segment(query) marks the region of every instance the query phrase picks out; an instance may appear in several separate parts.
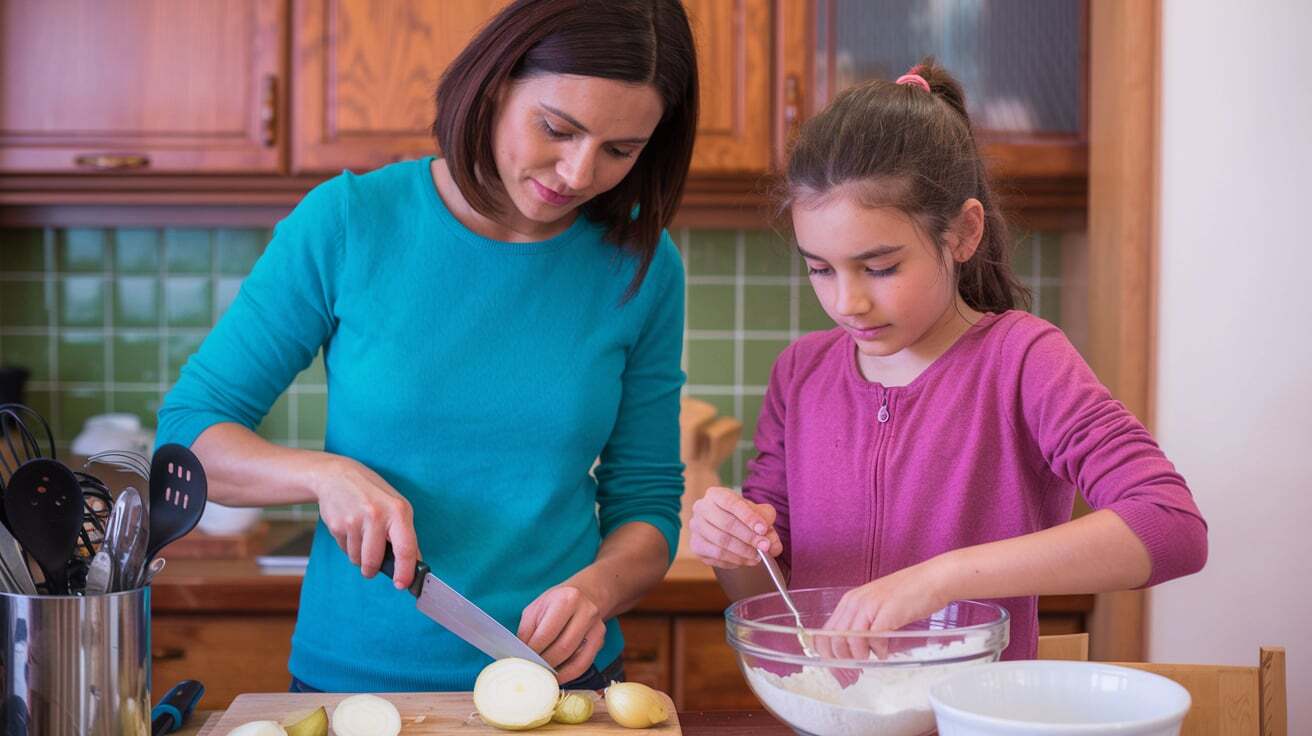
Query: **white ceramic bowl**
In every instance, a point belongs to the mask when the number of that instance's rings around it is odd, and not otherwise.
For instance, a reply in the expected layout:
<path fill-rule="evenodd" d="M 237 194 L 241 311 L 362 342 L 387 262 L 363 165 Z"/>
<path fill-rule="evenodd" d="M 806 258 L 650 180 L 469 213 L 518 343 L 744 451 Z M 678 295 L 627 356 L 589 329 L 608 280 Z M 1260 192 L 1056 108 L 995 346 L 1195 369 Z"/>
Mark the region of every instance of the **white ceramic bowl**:
<path fill-rule="evenodd" d="M 1016 661 L 985 664 L 946 677 L 929 690 L 940 736 L 1103 736 L 1176 736 L 1192 701 L 1187 691 L 1174 681 L 1148 672 L 1094 662 L 1048 661 Z"/>
<path fill-rule="evenodd" d="M 207 502 L 196 527 L 203 533 L 213 535 L 230 535 L 239 534 L 254 526 L 262 516 L 262 507 L 230 507 L 211 502 Z"/>

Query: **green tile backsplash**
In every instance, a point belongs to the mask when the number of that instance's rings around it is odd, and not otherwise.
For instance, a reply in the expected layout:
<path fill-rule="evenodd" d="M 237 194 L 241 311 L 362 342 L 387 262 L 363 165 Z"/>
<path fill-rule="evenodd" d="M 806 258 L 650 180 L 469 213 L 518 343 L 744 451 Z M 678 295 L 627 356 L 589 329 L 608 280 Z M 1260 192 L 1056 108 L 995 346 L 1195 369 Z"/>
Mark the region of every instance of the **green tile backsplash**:
<path fill-rule="evenodd" d="M 268 229 L 126 228 L 0 229 L 0 364 L 22 365 L 33 372 L 27 388 L 28 401 L 52 421 L 59 442 L 66 446 L 88 416 L 109 411 L 136 413 L 151 425 L 161 400 L 183 364 L 231 302 L 268 240 Z M 743 418 L 745 429 L 739 449 L 720 471 L 726 484 L 740 484 L 751 449 L 751 438 L 773 360 L 789 342 L 808 332 L 833 326 L 812 293 L 801 262 L 781 237 L 770 230 L 675 230 L 687 271 L 686 392 L 715 404 L 722 413 Z M 326 380 L 320 356 L 274 405 L 258 431 L 266 439 L 293 447 L 322 448 L 326 410 Z M 1017 270 L 1034 292 L 1034 311 L 1053 322 L 1060 322 L 1061 253 L 1058 237 L 1040 233 L 1023 239 L 1015 256 Z"/>

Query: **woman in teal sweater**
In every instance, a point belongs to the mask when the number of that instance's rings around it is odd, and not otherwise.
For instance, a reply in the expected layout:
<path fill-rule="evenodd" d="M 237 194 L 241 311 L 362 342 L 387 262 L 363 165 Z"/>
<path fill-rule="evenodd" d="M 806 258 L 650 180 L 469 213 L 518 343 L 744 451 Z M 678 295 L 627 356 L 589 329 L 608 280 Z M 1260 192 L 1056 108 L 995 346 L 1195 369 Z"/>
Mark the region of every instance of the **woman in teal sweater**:
<path fill-rule="evenodd" d="M 205 464 L 214 502 L 251 506 L 318 503 L 320 517 L 292 642 L 293 688 L 333 691 L 469 690 L 488 658 L 421 614 L 406 591 L 416 559 L 528 642 L 574 687 L 598 687 L 621 675 L 622 638 L 615 618 L 661 579 L 676 551 L 682 483 L 677 422 L 682 381 L 683 271 L 678 252 L 664 230 L 680 198 L 690 160 L 697 115 L 696 60 L 687 18 L 678 0 L 519 0 L 491 20 L 448 68 L 438 88 L 434 134 L 444 157 L 394 164 L 363 175 L 343 174 L 313 189 L 283 222 L 224 317 L 186 365 L 160 411 L 158 441 L 189 444 Z M 328 414 L 324 452 L 274 446 L 253 432 L 279 395 L 322 348 L 327 372 Z M 396 551 L 395 581 L 376 575 L 388 544 Z"/>

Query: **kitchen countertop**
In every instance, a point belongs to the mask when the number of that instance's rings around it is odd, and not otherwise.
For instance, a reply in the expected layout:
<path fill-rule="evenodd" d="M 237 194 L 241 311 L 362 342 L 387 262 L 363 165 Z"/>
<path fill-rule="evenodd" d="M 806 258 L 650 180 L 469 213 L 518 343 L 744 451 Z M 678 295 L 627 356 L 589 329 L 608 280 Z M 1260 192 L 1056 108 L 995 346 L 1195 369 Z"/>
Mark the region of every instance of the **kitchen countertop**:
<path fill-rule="evenodd" d="M 153 614 L 190 613 L 293 613 L 298 609 L 302 574 L 264 570 L 251 558 L 229 559 L 193 559 L 169 557 L 167 547 L 162 553 L 169 563 L 152 583 L 152 610 Z M 635 606 L 631 613 L 703 614 L 722 615 L 729 602 L 708 566 L 693 558 L 677 558 L 665 579 Z M 1039 603 L 1039 613 L 1087 613 L 1093 609 L 1093 595 L 1041 596 Z M 266 539 L 265 546 L 275 546 L 305 527 L 305 523 L 273 522 Z"/>
<path fill-rule="evenodd" d="M 763 710 L 747 711 L 694 711 L 677 713 L 682 733 L 686 736 L 794 736 L 794 732 Z M 194 714 L 185 727 L 175 732 L 179 736 L 223 736 L 207 732 L 203 729 L 211 719 L 216 724 L 223 711 L 202 711 Z"/>

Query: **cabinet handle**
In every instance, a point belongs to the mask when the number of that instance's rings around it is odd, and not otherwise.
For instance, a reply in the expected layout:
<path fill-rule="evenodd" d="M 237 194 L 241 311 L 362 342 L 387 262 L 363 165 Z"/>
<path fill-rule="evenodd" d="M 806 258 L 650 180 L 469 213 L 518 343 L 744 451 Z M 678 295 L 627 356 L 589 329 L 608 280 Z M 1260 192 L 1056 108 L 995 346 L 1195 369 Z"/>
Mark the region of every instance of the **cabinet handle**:
<path fill-rule="evenodd" d="M 175 647 L 168 647 L 166 648 L 157 648 L 152 651 L 152 660 L 157 661 L 172 661 L 184 659 L 186 655 L 186 649 Z"/>
<path fill-rule="evenodd" d="M 786 140 L 790 141 L 795 137 L 801 117 L 801 84 L 798 76 L 794 74 L 785 76 L 784 89 L 784 107 L 783 111 Z"/>
<path fill-rule="evenodd" d="M 150 163 L 149 157 L 141 154 L 81 154 L 74 157 L 74 163 L 80 167 L 101 170 L 120 170 L 139 169 L 148 167 Z"/>
<path fill-rule="evenodd" d="M 271 147 L 275 145 L 277 137 L 278 79 L 276 75 L 270 74 L 264 77 L 260 111 L 261 131 L 261 142 L 266 147 Z"/>
<path fill-rule="evenodd" d="M 626 647 L 623 652 L 624 659 L 629 663 L 640 662 L 655 662 L 659 660 L 659 653 L 653 649 L 633 648 Z"/>

